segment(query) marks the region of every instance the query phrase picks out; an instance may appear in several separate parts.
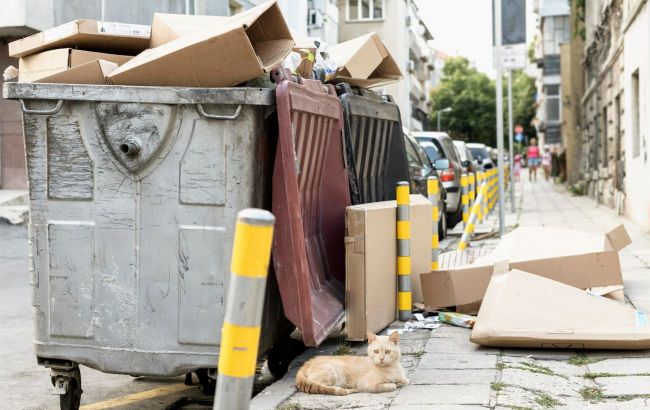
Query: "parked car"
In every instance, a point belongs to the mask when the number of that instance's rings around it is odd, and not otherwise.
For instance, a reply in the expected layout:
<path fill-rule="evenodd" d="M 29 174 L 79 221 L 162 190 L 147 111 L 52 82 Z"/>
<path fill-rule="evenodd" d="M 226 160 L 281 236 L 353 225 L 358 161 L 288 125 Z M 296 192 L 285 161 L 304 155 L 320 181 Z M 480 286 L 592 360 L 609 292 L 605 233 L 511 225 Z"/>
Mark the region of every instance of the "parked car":
<path fill-rule="evenodd" d="M 493 168 L 495 165 L 491 158 L 489 149 L 485 144 L 479 143 L 467 143 L 467 146 L 472 154 L 474 160 L 480 168 L 482 170 L 487 170 Z"/>
<path fill-rule="evenodd" d="M 461 160 L 461 164 L 463 168 L 463 171 L 469 175 L 473 174 L 476 182 L 476 173 L 480 168 L 476 163 L 465 141 L 454 140 L 453 143 L 457 150 Z M 475 196 L 478 194 L 478 184 L 475 184 L 474 188 Z"/>
<path fill-rule="evenodd" d="M 414 135 L 419 144 L 423 147 L 429 158 L 432 162 L 442 159 L 447 159 L 449 163 L 448 168 L 444 169 L 437 168 L 439 177 L 443 184 L 447 195 L 446 202 L 447 222 L 449 227 L 453 228 L 458 222 L 462 221 L 462 208 L 461 199 L 460 180 L 462 172 L 462 162 L 452 140 L 446 132 L 416 132 Z"/>
<path fill-rule="evenodd" d="M 443 157 L 435 161 L 431 161 L 425 151 L 411 135 L 407 130 L 404 130 L 405 143 L 407 156 L 411 178 L 411 192 L 418 193 L 427 197 L 428 193 L 427 191 L 428 177 L 437 175 L 437 168 L 448 168 L 448 162 Z M 439 190 L 440 194 L 438 203 L 439 215 L 439 226 L 438 224 L 439 239 L 445 239 L 447 232 L 446 200 L 446 192 L 439 176 L 438 178 Z"/>

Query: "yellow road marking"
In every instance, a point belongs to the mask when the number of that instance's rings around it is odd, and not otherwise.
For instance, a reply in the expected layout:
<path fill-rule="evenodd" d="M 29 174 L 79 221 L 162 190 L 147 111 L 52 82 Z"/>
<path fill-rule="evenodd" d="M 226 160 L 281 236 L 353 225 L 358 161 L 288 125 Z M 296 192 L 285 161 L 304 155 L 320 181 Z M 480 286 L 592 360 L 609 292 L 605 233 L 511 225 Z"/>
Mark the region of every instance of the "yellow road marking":
<path fill-rule="evenodd" d="M 138 393 L 136 393 L 121 397 L 104 401 L 81 406 L 79 410 L 97 410 L 113 408 L 127 405 L 154 398 L 160 396 L 166 395 L 183 391 L 192 388 L 196 389 L 196 386 L 190 386 L 180 383 L 173 384 Z"/>

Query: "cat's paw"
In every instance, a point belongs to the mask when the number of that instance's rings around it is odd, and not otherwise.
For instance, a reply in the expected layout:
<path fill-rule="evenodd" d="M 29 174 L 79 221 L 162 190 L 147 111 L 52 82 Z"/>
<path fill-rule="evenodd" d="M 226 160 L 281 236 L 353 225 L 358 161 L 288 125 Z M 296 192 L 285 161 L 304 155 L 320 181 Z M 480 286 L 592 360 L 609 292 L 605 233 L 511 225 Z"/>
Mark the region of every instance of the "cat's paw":
<path fill-rule="evenodd" d="M 402 387 L 411 383 L 410 382 L 407 378 L 403 378 L 398 381 L 397 382 L 396 384 L 398 387 Z"/>

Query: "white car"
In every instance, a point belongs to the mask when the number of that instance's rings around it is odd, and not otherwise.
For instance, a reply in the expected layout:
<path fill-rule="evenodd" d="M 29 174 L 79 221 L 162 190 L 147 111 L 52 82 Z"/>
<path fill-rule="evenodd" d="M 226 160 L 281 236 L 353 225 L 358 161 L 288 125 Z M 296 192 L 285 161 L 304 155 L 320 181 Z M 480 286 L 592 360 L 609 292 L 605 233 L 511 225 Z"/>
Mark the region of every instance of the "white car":
<path fill-rule="evenodd" d="M 473 158 L 480 169 L 485 170 L 489 169 L 494 168 L 495 165 L 491 158 L 490 151 L 488 147 L 484 144 L 480 143 L 467 143 L 467 147 L 468 147 L 471 153 Z"/>

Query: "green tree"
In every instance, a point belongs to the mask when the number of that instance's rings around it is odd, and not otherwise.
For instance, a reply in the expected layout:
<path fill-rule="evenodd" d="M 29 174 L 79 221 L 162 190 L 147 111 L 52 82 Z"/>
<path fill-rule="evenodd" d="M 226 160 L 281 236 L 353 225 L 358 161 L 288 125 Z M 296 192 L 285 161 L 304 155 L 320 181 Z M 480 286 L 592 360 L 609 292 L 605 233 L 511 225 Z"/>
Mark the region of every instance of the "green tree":
<path fill-rule="evenodd" d="M 432 105 L 431 122 L 435 128 L 437 121 L 437 112 L 448 107 L 452 107 L 452 111 L 442 114 L 442 128 L 450 132 L 452 138 L 468 141 L 485 143 L 491 146 L 496 146 L 496 103 L 495 82 L 486 75 L 471 67 L 469 61 L 461 56 L 448 60 L 443 69 L 443 75 L 439 87 L 432 92 Z M 525 129 L 525 134 L 530 138 L 536 135 L 535 130 L 531 123 L 535 116 L 535 81 L 521 70 L 513 71 L 513 118 L 514 124 L 521 124 Z M 504 78 L 504 126 L 507 126 L 507 82 Z M 506 146 L 508 141 L 506 128 Z"/>

